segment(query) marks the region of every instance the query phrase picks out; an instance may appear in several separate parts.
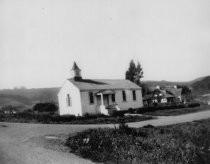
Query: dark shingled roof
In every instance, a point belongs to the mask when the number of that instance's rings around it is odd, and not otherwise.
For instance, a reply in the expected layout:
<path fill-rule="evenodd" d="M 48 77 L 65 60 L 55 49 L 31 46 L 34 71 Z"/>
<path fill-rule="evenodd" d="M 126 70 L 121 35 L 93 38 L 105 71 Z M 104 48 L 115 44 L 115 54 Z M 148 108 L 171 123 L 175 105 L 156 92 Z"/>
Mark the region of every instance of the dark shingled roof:
<path fill-rule="evenodd" d="M 176 97 L 177 97 L 181 96 L 182 90 L 182 88 L 166 88 L 167 91 L 171 93 Z"/>
<path fill-rule="evenodd" d="M 132 82 L 128 80 L 118 79 L 86 79 L 76 80 L 76 81 L 73 79 L 67 79 L 71 82 L 81 90 L 104 90 L 108 89 L 112 90 L 123 89 L 142 89 L 139 86 Z"/>

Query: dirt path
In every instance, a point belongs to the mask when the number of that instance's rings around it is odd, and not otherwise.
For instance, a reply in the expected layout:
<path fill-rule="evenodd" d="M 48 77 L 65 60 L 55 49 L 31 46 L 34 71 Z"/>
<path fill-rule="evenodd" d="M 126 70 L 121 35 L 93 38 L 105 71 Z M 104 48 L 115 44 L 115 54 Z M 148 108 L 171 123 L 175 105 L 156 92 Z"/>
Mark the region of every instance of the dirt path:
<path fill-rule="evenodd" d="M 59 150 L 55 147 L 55 149 L 48 149 L 42 139 L 46 137 L 43 136 L 49 135 L 62 136 L 64 140 L 68 134 L 73 134 L 84 130 L 89 128 L 108 127 L 114 127 L 114 125 L 67 125 L 45 124 L 37 124 L 15 123 L 10 123 L 0 122 L 0 164 L 71 164 L 85 163 L 84 164 L 92 163 L 91 161 L 81 158 L 75 155 L 68 152 L 64 152 Z M 161 117 L 155 120 L 151 120 L 133 123 L 129 123 L 129 126 L 136 127 L 141 127 L 150 124 L 156 126 L 160 126 L 174 124 L 178 123 L 189 122 L 195 120 L 210 118 L 210 111 L 205 111 L 201 112 L 177 116 Z M 55 143 L 51 145 L 56 145 Z"/>
<path fill-rule="evenodd" d="M 161 126 L 175 124 L 181 123 L 194 121 L 197 120 L 205 119 L 210 118 L 210 111 L 208 110 L 209 111 L 204 111 L 200 112 L 187 114 L 174 116 L 159 116 L 158 119 L 144 121 L 140 122 L 129 123 L 127 124 L 131 127 L 141 127 L 149 124 L 155 126 Z"/>
<path fill-rule="evenodd" d="M 91 161 L 83 159 L 75 155 L 68 152 L 64 152 L 54 149 L 47 149 L 40 138 L 45 138 L 42 136 L 51 135 L 57 135 L 66 136 L 71 133 L 72 134 L 87 129 L 88 127 L 89 126 L 72 125 L 60 125 L 36 124 L 14 123 L 0 123 L 0 164 L 71 164 L 79 164 L 77 163 L 85 164 L 92 163 Z M 89 127 L 92 128 L 98 127 L 93 125 Z"/>

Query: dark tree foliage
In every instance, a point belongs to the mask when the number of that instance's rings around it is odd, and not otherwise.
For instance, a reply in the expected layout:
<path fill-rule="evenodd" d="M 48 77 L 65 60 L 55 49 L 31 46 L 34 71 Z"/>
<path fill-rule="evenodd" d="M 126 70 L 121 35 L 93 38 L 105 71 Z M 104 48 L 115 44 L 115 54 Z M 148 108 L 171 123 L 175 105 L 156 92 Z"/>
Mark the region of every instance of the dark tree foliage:
<path fill-rule="evenodd" d="M 139 62 L 138 61 L 137 67 L 135 64 L 133 60 L 131 60 L 129 66 L 128 71 L 127 69 L 125 78 L 131 81 L 137 83 L 135 84 L 140 85 L 140 80 L 143 76 L 143 70 Z"/>
<path fill-rule="evenodd" d="M 150 93 L 149 89 L 145 83 L 141 83 L 140 85 L 142 89 L 142 96 L 144 96 Z"/>
<path fill-rule="evenodd" d="M 134 78 L 136 70 L 136 66 L 133 60 L 131 60 L 129 66 L 128 70 L 126 72 L 126 79 L 130 80 L 130 81 L 134 82 Z"/>
<path fill-rule="evenodd" d="M 37 103 L 35 106 L 34 104 L 33 111 L 42 112 L 55 112 L 59 109 L 58 108 L 54 103 Z"/>
<path fill-rule="evenodd" d="M 177 88 L 182 88 L 182 93 L 180 94 L 185 95 L 191 94 L 191 89 L 187 86 L 178 85 Z"/>
<path fill-rule="evenodd" d="M 182 93 L 181 94 L 185 99 L 187 101 L 191 101 L 192 99 L 192 93 L 191 89 L 187 86 L 182 85 L 178 85 L 177 88 L 182 88 Z"/>
<path fill-rule="evenodd" d="M 140 86 L 140 79 L 143 78 L 143 70 L 139 62 L 138 62 L 135 73 L 134 78 L 134 82 L 138 85 Z"/>

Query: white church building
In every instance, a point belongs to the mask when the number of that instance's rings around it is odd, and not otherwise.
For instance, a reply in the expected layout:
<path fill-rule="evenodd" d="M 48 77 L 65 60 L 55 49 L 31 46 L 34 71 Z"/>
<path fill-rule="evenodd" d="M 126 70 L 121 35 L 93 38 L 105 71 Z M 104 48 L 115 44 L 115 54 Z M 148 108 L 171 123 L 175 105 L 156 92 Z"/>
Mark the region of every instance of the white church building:
<path fill-rule="evenodd" d="M 61 88 L 58 94 L 59 108 L 59 115 L 69 115 L 82 116 L 87 113 L 92 114 L 103 114 L 108 115 L 108 110 L 116 109 L 117 110 L 127 110 L 130 108 L 134 109 L 139 108 L 143 106 L 142 95 L 141 88 L 137 85 L 129 80 L 119 79 L 83 79 L 81 75 L 81 71 L 75 62 L 72 69 L 73 77 L 69 79 L 67 79 Z"/>

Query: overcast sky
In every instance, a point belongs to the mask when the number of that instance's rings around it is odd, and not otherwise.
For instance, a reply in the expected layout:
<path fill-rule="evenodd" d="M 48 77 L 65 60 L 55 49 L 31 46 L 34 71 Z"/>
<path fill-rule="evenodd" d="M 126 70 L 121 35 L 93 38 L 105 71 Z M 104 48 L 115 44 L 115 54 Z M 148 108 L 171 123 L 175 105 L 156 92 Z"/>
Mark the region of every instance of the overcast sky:
<path fill-rule="evenodd" d="M 144 71 L 144 76 L 143 80 L 155 80 L 188 81 L 201 76 L 210 75 L 210 0 L 92 0 L 0 0 L 0 88 L 12 88 L 16 86 L 26 86 L 27 88 L 36 87 L 34 88 L 61 86 L 64 81 L 69 76 L 73 61 L 76 61 L 81 68 L 83 78 L 91 78 L 98 79 L 111 78 L 118 79 L 124 78 L 125 72 L 128 68 L 130 60 L 140 61 Z"/>

